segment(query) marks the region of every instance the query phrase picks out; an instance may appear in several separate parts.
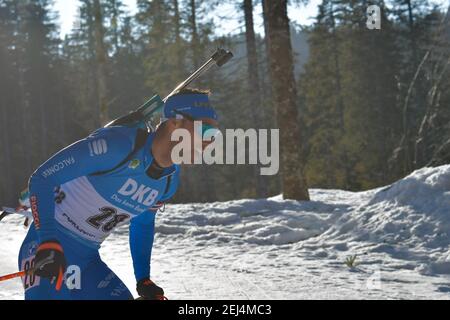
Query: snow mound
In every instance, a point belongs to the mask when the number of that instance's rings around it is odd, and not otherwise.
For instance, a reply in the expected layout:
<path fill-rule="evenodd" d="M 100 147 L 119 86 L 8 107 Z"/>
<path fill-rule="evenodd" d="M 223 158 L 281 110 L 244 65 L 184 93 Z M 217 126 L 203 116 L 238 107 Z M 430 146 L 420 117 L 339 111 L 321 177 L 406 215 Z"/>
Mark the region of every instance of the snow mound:
<path fill-rule="evenodd" d="M 380 191 L 370 203 L 372 204 L 377 202 L 388 201 L 395 202 L 401 205 L 407 205 L 412 206 L 417 210 L 432 213 L 446 211 L 450 205 L 450 165 L 434 168 L 424 168 L 416 171 L 405 178 Z"/>
<path fill-rule="evenodd" d="M 441 167 L 421 169 L 387 187 L 363 192 L 315 189 L 311 190 L 312 201 L 308 202 L 285 200 L 278 196 L 267 199 L 252 200 L 248 199 L 202 204 L 188 204 L 168 206 L 167 211 L 158 217 L 160 235 L 164 237 L 174 236 L 178 239 L 187 238 L 196 246 L 230 244 L 254 246 L 276 246 L 291 245 L 300 250 L 307 248 L 320 257 L 355 254 L 364 255 L 372 253 L 412 263 L 412 267 L 425 274 L 450 274 L 450 264 L 446 261 L 442 261 L 444 255 L 450 251 L 450 165 Z"/>
<path fill-rule="evenodd" d="M 179 230 L 179 226 L 183 226 L 183 231 L 178 235 L 192 238 L 201 241 L 207 240 L 212 241 L 266 245 L 279 245 L 298 242 L 321 234 L 329 223 L 327 218 L 335 212 L 336 208 L 320 202 L 302 203 L 294 201 L 283 201 L 278 198 L 254 200 L 247 199 L 225 202 L 217 202 L 204 205 L 200 204 L 189 204 L 168 206 L 166 212 L 159 215 L 157 230 L 164 236 L 176 232 L 167 232 L 172 229 Z"/>
<path fill-rule="evenodd" d="M 333 225 L 323 236 L 323 241 L 329 241 L 333 239 L 344 240 L 348 243 L 355 245 L 348 246 L 361 254 L 374 253 L 385 253 L 394 258 L 412 262 L 414 267 L 420 272 L 426 274 L 450 274 L 450 266 L 449 259 L 444 258 L 450 251 L 450 165 L 433 168 L 423 168 L 387 187 L 371 191 L 373 194 L 370 200 L 359 204 L 353 208 Z M 367 246 L 360 246 L 365 242 Z"/>

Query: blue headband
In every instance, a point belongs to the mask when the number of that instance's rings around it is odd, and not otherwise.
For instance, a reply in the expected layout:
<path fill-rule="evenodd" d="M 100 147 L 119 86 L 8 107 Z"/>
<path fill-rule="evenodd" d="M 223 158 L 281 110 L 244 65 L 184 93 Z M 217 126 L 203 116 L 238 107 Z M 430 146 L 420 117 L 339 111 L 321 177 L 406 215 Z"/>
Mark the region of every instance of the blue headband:
<path fill-rule="evenodd" d="M 175 118 L 176 114 L 174 110 L 180 111 L 189 115 L 196 119 L 205 118 L 209 118 L 214 120 L 218 120 L 218 116 L 214 109 L 210 105 L 209 98 L 207 94 L 182 94 L 169 97 L 165 103 L 164 108 L 163 114 L 165 118 Z"/>

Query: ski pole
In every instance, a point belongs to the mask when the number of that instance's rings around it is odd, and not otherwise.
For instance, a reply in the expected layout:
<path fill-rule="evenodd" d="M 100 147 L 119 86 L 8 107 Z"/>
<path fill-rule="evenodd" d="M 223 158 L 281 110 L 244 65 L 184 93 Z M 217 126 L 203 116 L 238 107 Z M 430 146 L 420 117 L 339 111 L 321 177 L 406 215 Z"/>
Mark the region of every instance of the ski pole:
<path fill-rule="evenodd" d="M 0 217 L 0 221 L 1 221 L 7 216 L 11 214 L 10 212 L 2 211 L 1 210 Z"/>
<path fill-rule="evenodd" d="M 25 276 L 27 275 L 27 271 L 24 270 L 19 272 L 8 274 L 9 275 L 0 276 L 0 282 L 16 278 Z"/>
<path fill-rule="evenodd" d="M 29 220 L 32 219 L 32 215 L 31 212 L 30 212 L 25 209 L 17 208 L 21 210 L 19 211 L 20 210 L 4 207 L 3 206 L 3 210 L 0 210 L 0 221 L 1 221 L 6 217 L 10 215 L 16 214 L 17 215 L 21 215 L 25 217 L 24 226 L 24 227 L 28 227 L 29 225 Z"/>
<path fill-rule="evenodd" d="M 2 218 L 9 215 L 21 215 L 25 217 L 32 218 L 32 214 L 30 211 L 26 210 L 17 210 L 12 208 L 6 207 L 2 207 L 2 208 L 0 211 L 0 216 L 2 216 Z"/>

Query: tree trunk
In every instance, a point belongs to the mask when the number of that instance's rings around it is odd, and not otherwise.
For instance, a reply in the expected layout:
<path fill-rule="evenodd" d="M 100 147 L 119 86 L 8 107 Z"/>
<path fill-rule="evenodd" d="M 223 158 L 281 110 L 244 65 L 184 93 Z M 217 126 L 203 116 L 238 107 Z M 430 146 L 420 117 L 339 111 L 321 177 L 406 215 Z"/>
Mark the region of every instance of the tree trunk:
<path fill-rule="evenodd" d="M 268 28 L 267 17 L 268 13 L 266 11 L 265 0 L 261 0 L 262 11 L 264 30 L 265 38 L 264 36 L 265 59 L 263 66 L 262 82 L 263 86 L 262 95 L 263 93 L 263 100 L 266 105 L 266 113 L 264 116 L 263 122 L 269 127 L 273 127 L 276 126 L 275 113 L 275 109 L 273 105 L 273 101 L 272 88 L 270 81 L 269 50 L 268 38 Z M 282 184 L 280 176 L 276 176 L 275 179 L 269 179 L 275 182 L 274 183 L 273 187 L 276 193 L 280 192 L 282 188 Z M 269 184 L 269 193 L 271 189 Z"/>
<path fill-rule="evenodd" d="M 309 200 L 309 194 L 303 169 L 304 165 L 302 142 L 298 117 L 296 85 L 293 70 L 294 69 L 289 24 L 289 20 L 287 14 L 287 0 L 281 0 L 277 1 L 265 1 L 268 35 L 270 70 L 272 85 L 273 99 L 276 106 L 278 127 L 280 128 L 280 165 L 282 177 L 283 198 L 287 199 L 304 200 Z"/>
<path fill-rule="evenodd" d="M 408 8 L 408 20 L 410 31 L 410 37 L 413 60 L 414 65 L 416 65 L 418 61 L 417 54 L 416 34 L 415 33 L 414 20 L 412 8 L 411 0 L 405 0 L 406 4 Z"/>
<path fill-rule="evenodd" d="M 101 8 L 99 0 L 94 0 L 95 33 L 95 42 L 97 69 L 97 80 L 98 86 L 97 90 L 97 95 L 99 111 L 99 117 L 100 125 L 104 125 L 109 122 L 108 108 L 107 103 L 107 93 L 106 70 L 106 66 L 107 56 L 105 48 L 104 39 L 104 34 L 105 34 L 102 21 L 102 17 Z"/>
<path fill-rule="evenodd" d="M 112 13 L 111 22 L 111 27 L 113 31 L 113 45 L 115 50 L 115 54 L 118 54 L 119 50 L 119 15 L 118 4 L 116 0 L 111 0 Z"/>
<path fill-rule="evenodd" d="M 264 28 L 265 36 L 264 42 L 265 44 L 267 59 L 269 59 L 269 53 L 270 55 L 269 48 L 269 43 L 268 38 L 269 40 L 268 33 L 269 33 L 268 28 L 268 20 L 267 16 L 268 16 L 267 8 L 265 4 L 266 0 L 261 0 L 262 7 Z"/>
<path fill-rule="evenodd" d="M 245 30 L 247 52 L 248 72 L 248 80 L 249 90 L 253 106 L 252 110 L 254 111 L 259 108 L 261 103 L 260 96 L 260 90 L 258 68 L 258 62 L 257 55 L 255 34 L 254 30 L 253 13 L 253 9 L 252 0 L 244 0 L 244 4 L 243 6 L 244 10 L 246 31 Z M 253 112 L 253 117 L 255 121 L 255 124 L 260 124 L 257 118 L 258 114 L 257 112 Z"/>
<path fill-rule="evenodd" d="M 193 64 L 195 70 L 199 67 L 199 60 L 200 56 L 199 51 L 199 37 L 197 28 L 196 5 L 196 1 L 194 0 L 190 0 L 190 13 L 189 24 L 191 29 L 192 41 L 191 40 L 193 59 Z"/>
<path fill-rule="evenodd" d="M 248 97 L 250 102 L 249 107 L 253 121 L 254 127 L 257 128 L 260 126 L 261 122 L 260 116 L 263 112 L 263 108 L 261 105 L 261 98 L 260 83 L 258 71 L 258 61 L 254 28 L 253 13 L 253 5 L 252 0 L 244 0 L 243 6 L 245 19 L 245 29 L 247 53 L 248 73 L 248 89 L 249 95 Z M 264 179 L 259 173 L 259 168 L 255 166 L 254 171 L 256 186 L 256 194 L 258 198 L 263 198 L 267 196 L 267 179 Z"/>
<path fill-rule="evenodd" d="M 175 39 L 176 61 L 176 65 L 177 69 L 176 71 L 180 78 L 180 80 L 183 75 L 184 71 L 184 62 L 182 45 L 181 30 L 181 21 L 179 7 L 179 1 L 177 0 L 173 0 L 173 5 L 174 15 L 173 19 L 175 27 Z"/>

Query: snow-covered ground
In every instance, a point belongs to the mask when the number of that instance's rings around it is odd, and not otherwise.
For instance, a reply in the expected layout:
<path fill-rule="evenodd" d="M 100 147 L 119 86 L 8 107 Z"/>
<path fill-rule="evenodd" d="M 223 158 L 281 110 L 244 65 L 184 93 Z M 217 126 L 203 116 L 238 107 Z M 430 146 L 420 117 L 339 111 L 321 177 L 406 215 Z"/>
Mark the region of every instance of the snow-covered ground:
<path fill-rule="evenodd" d="M 157 233 L 153 253 L 152 278 L 164 288 L 169 299 L 444 299 L 450 298 L 450 165 L 434 168 L 424 168 L 387 187 L 358 193 L 336 190 L 312 189 L 310 202 L 285 201 L 280 197 L 258 200 L 241 200 L 203 204 L 170 205 L 157 217 Z M 133 291 L 135 286 L 127 238 L 127 229 L 123 227 L 110 237 L 101 249 L 102 257 Z M 16 255 L 26 232 L 19 217 L 7 217 L 0 225 L 0 274 L 16 272 Z M 0 283 L 0 299 L 22 299 L 21 281 L 17 279 Z M 356 254 L 356 267 L 350 268 L 344 261 Z"/>

